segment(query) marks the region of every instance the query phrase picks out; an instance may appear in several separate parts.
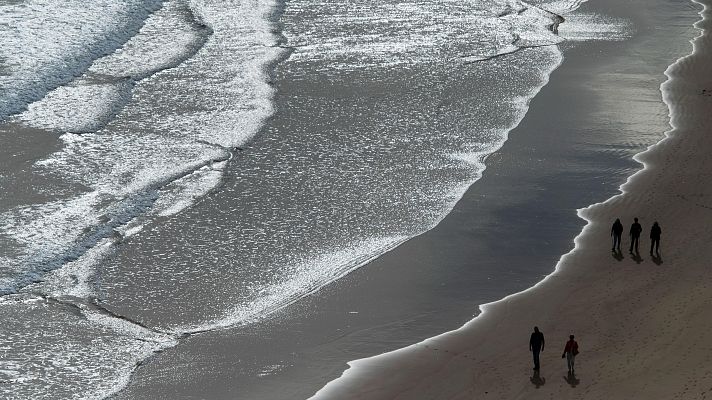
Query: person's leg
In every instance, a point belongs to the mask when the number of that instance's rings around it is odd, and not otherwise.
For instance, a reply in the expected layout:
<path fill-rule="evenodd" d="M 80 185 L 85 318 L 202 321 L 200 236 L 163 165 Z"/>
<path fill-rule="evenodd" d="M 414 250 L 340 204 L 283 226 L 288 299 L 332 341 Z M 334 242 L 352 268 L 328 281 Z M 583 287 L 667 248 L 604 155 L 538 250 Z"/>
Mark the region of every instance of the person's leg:
<path fill-rule="evenodd" d="M 540 367 L 540 350 L 536 349 L 535 349 L 531 352 L 533 353 L 534 369 L 538 370 Z"/>
<path fill-rule="evenodd" d="M 619 252 L 620 252 L 621 248 L 621 235 L 617 235 L 616 237 L 617 245 L 616 247 Z"/>
<path fill-rule="evenodd" d="M 639 237 L 635 237 L 634 240 L 635 246 L 635 250 L 637 254 L 639 251 Z"/>
<path fill-rule="evenodd" d="M 567 366 L 570 373 L 572 370 L 572 357 L 573 357 L 572 353 L 568 352 L 566 354 Z"/>

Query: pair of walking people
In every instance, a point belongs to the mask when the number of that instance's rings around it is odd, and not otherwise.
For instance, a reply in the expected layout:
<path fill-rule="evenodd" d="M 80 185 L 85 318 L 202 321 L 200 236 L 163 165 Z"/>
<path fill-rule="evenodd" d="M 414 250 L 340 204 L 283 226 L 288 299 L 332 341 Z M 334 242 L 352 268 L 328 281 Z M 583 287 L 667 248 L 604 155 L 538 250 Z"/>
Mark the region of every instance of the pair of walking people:
<path fill-rule="evenodd" d="M 545 345 L 545 341 L 543 333 L 535 326 L 533 332 L 530 337 L 530 351 L 532 352 L 534 364 L 534 370 L 538 371 L 540 368 L 540 353 L 543 352 Z M 562 358 L 566 358 L 567 362 L 568 370 L 570 374 L 574 374 L 574 366 L 575 358 L 578 353 L 578 344 L 574 339 L 574 335 L 570 335 L 563 352 Z"/>
<path fill-rule="evenodd" d="M 634 221 L 630 229 L 629 234 L 631 241 L 629 251 L 632 255 L 634 249 L 637 254 L 638 252 L 638 248 L 640 235 L 642 232 L 642 227 L 638 221 L 638 218 L 634 218 Z M 659 251 L 661 232 L 661 228 L 656 220 L 651 228 L 650 235 L 651 242 L 650 255 L 653 255 L 653 250 L 655 250 L 655 254 L 659 257 Z M 613 238 L 613 244 L 612 251 L 616 251 L 620 252 L 621 238 L 623 231 L 623 226 L 619 219 L 616 219 L 611 230 L 611 235 Z"/>

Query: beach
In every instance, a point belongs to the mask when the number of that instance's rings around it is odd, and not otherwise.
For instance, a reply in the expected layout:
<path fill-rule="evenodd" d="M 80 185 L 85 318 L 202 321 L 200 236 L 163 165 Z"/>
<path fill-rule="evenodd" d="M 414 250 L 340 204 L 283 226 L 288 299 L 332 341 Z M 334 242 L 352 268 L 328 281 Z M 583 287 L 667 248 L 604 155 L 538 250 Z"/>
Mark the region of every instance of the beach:
<path fill-rule="evenodd" d="M 706 354 L 689 350 L 704 331 L 705 286 L 703 245 L 706 202 L 704 139 L 711 83 L 704 81 L 709 53 L 700 39 L 693 57 L 689 40 L 698 35 L 701 4 L 689 1 L 539 0 L 429 0 L 249 1 L 237 0 L 64 2 L 15 0 L 0 4 L 0 140 L 0 314 L 4 322 L 0 339 L 0 397 L 11 399 L 123 399 L 466 398 L 569 397 L 676 397 L 699 397 Z M 634 216 L 644 224 L 640 256 L 611 254 L 609 230 L 614 218 L 621 218 L 627 230 Z M 526 343 L 535 324 L 548 340 L 540 373 L 534 376 Z M 568 377 L 559 353 L 569 333 L 575 333 L 581 347 L 575 377 Z M 662 258 L 649 258 L 647 234 L 654 219 L 662 225 Z"/>
<path fill-rule="evenodd" d="M 708 153 L 711 102 L 707 90 L 711 82 L 700 71 L 709 69 L 711 45 L 709 4 L 701 2 L 705 7 L 703 18 L 696 26 L 703 34 L 694 40 L 694 51 L 672 64 L 666 73 L 669 78 L 662 87 L 663 98 L 670 109 L 670 129 L 661 141 L 635 157 L 644 167 L 621 186 L 621 194 L 580 210 L 578 214 L 588 222 L 575 241 L 575 248 L 560 259 L 555 272 L 532 288 L 481 307 L 482 314 L 461 328 L 384 355 L 352 362 L 345 374 L 322 389 L 314 398 L 390 398 L 561 398 L 706 398 L 710 393 L 708 382 L 709 341 L 706 336 L 710 326 L 707 310 L 712 300 L 709 290 L 711 280 L 708 269 L 709 251 L 703 244 L 710 238 L 704 227 L 710 219 L 708 176 L 711 160 Z M 628 254 L 625 236 L 622 256 L 610 256 L 610 225 L 618 216 L 628 225 L 634 216 L 640 218 L 644 225 L 639 254 Z M 547 337 L 540 373 L 533 373 L 527 345 L 528 334 L 537 324 Z M 581 351 L 576 360 L 575 374 L 568 374 L 561 353 L 569 334 L 575 334 Z M 659 221 L 663 229 L 663 245 L 660 257 L 649 255 L 648 231 L 653 221 Z"/>
<path fill-rule="evenodd" d="M 339 376 L 350 360 L 373 356 L 415 343 L 458 326 L 478 313 L 477 306 L 531 287 L 553 270 L 559 258 L 573 247 L 573 240 L 586 222 L 576 215 L 576 210 L 614 195 L 625 180 L 641 166 L 631 157 L 661 139 L 668 128 L 668 111 L 658 91 L 667 66 L 690 51 L 688 40 L 697 33 L 691 25 L 698 18 L 694 4 L 632 3 L 625 6 L 610 2 L 590 2 L 582 10 L 627 18 L 637 30 L 629 41 L 590 41 L 568 45 L 563 62 L 533 101 L 529 112 L 501 149 L 488 158 L 485 174 L 465 195 L 454 210 L 436 228 L 405 243 L 336 282 L 278 312 L 271 319 L 255 325 L 193 336 L 145 362 L 119 398 L 170 398 L 181 397 L 277 399 L 306 398 L 317 392 L 326 382 Z M 412 387 L 406 398 L 422 398 L 417 378 L 406 373 L 414 365 L 413 372 L 427 377 L 429 361 L 423 366 L 410 360 L 379 363 L 390 355 L 351 364 L 360 378 L 355 379 L 350 369 L 342 380 L 328 385 L 318 396 L 348 398 L 351 381 L 364 390 L 383 388 L 384 398 L 390 397 L 387 387 L 397 392 Z M 539 324 L 553 348 L 561 347 L 554 340 L 556 332 L 538 318 L 527 318 L 514 340 L 521 343 L 522 353 L 512 352 L 522 377 L 515 382 L 530 385 L 531 368 L 526 345 L 532 325 Z M 502 332 L 489 331 L 471 341 L 486 346 Z M 604 232 L 601 261 L 610 261 L 608 232 Z M 355 397 L 378 398 L 380 392 L 356 392 Z M 662 221 L 664 233 L 664 248 L 668 247 L 666 222 Z M 438 382 L 450 387 L 450 378 L 441 377 Z M 278 93 L 293 89 L 278 83 Z M 463 369 L 462 374 L 476 374 L 473 369 Z M 403 375 L 403 380 L 381 379 Z M 431 390 L 447 392 L 435 384 Z M 553 350 L 545 356 L 561 355 Z"/>

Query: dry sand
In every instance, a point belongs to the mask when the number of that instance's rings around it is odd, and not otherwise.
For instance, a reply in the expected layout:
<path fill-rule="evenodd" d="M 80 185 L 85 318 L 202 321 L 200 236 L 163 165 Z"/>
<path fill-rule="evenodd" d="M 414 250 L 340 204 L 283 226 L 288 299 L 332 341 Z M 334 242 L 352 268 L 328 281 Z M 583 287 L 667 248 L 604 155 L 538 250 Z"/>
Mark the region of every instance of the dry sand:
<path fill-rule="evenodd" d="M 578 212 L 588 223 L 576 240 L 576 248 L 560 259 L 555 272 L 533 288 L 482 307 L 484 313 L 461 328 L 387 354 L 352 362 L 348 371 L 317 393 L 314 399 L 512 399 L 517 398 L 696 399 L 712 397 L 712 340 L 709 333 L 712 329 L 712 273 L 710 269 L 712 233 L 709 228 L 712 217 L 712 98 L 712 49 L 710 0 L 705 0 L 704 19 L 696 25 L 704 34 L 693 41 L 694 53 L 677 61 L 665 73 L 670 78 L 662 87 L 664 100 L 670 107 L 672 129 L 663 140 L 635 158 L 646 166 L 621 187 L 622 194 Z M 615 218 L 620 217 L 627 231 L 634 215 L 644 224 L 639 258 L 627 254 L 628 241 L 624 234 L 622 259 L 610 257 L 610 227 Z M 539 376 L 533 375 L 527 343 L 533 319 L 548 339 Z M 560 358 L 568 334 L 575 333 L 581 352 L 577 358 L 576 377 L 567 376 L 565 361 Z M 655 219 L 662 227 L 662 258 L 648 257 L 650 226 Z"/>

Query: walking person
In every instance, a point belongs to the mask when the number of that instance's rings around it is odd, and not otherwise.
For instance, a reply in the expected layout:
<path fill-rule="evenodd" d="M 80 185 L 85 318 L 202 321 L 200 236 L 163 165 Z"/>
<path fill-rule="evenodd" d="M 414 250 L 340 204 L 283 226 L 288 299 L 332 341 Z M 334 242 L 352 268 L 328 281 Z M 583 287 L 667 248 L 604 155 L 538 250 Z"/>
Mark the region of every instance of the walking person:
<path fill-rule="evenodd" d="M 616 219 L 612 227 L 611 231 L 611 235 L 613 238 L 613 246 L 612 251 L 616 251 L 620 252 L 621 240 L 623 230 L 623 226 L 619 219 Z"/>
<path fill-rule="evenodd" d="M 574 364 L 576 355 L 579 353 L 578 348 L 578 344 L 574 339 L 574 335 L 570 335 L 569 340 L 566 344 L 564 349 L 564 353 L 562 354 L 562 358 L 566 358 L 567 362 L 568 370 L 569 374 L 574 374 Z"/>
<path fill-rule="evenodd" d="M 532 353 L 533 357 L 534 367 L 533 369 L 537 371 L 540 369 L 540 359 L 539 355 L 544 349 L 545 341 L 543 333 L 539 331 L 539 328 L 535 326 L 534 331 L 531 335 L 530 338 L 529 348 Z"/>
<path fill-rule="evenodd" d="M 637 255 L 638 251 L 638 247 L 640 234 L 642 231 L 642 227 L 638 222 L 638 218 L 634 218 L 634 222 L 631 226 L 629 236 L 630 234 L 631 242 L 629 251 L 632 255 L 634 247 Z"/>
<path fill-rule="evenodd" d="M 655 249 L 655 253 L 658 258 L 660 256 L 659 251 L 660 238 L 661 234 L 661 229 L 656 220 L 651 228 L 650 235 L 651 243 L 650 254 L 652 257 L 653 253 L 653 249 Z"/>

